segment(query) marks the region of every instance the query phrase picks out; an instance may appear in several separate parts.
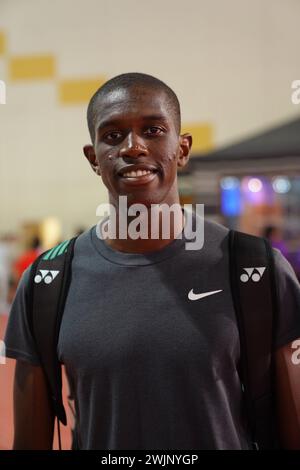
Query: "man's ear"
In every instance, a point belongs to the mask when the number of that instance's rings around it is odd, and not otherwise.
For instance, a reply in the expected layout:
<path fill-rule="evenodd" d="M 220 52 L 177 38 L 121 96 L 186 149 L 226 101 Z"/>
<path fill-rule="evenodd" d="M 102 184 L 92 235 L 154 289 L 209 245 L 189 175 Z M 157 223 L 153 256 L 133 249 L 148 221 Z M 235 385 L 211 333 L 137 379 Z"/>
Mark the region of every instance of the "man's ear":
<path fill-rule="evenodd" d="M 94 172 L 99 175 L 101 174 L 100 171 L 100 167 L 98 161 L 97 161 L 93 145 L 89 144 L 83 147 L 83 151 L 85 156 L 89 162 Z"/>
<path fill-rule="evenodd" d="M 188 133 L 184 133 L 186 134 L 180 135 L 180 149 L 179 156 L 177 162 L 178 167 L 182 168 L 186 165 L 189 159 L 189 157 L 192 145 L 192 135 Z"/>

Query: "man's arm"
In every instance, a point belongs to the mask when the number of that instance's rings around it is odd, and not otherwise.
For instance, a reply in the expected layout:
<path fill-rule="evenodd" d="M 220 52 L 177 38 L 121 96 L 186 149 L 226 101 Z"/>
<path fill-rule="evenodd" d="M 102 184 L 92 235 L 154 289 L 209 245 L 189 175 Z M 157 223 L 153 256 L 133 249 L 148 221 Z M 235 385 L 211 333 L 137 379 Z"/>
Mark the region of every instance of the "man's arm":
<path fill-rule="evenodd" d="M 14 437 L 13 450 L 47 450 L 52 449 L 54 426 L 54 417 L 51 406 L 51 402 L 44 373 L 42 368 L 38 366 L 34 366 L 25 361 L 17 360 L 16 364 L 14 384 Z"/>
<path fill-rule="evenodd" d="M 281 443 L 284 449 L 295 449 L 300 450 L 300 338 L 278 349 L 275 356 L 277 399 L 277 407 L 278 421 Z"/>

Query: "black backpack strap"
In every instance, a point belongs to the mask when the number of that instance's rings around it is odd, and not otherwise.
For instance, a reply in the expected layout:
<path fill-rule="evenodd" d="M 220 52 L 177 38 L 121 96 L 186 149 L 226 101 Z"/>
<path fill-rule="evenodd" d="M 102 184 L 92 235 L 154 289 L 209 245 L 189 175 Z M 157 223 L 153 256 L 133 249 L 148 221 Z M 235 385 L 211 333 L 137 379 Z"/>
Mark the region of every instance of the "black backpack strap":
<path fill-rule="evenodd" d="M 278 447 L 278 438 L 276 432 L 275 417 L 275 394 L 273 353 L 274 349 L 274 332 L 276 327 L 277 311 L 278 305 L 275 278 L 273 252 L 269 243 L 266 239 L 231 230 L 229 234 L 230 264 L 230 275 L 232 295 L 236 313 L 240 337 L 241 357 L 241 377 L 246 405 L 248 419 L 254 447 L 261 449 L 272 449 Z"/>
<path fill-rule="evenodd" d="M 34 339 L 39 357 L 47 379 L 52 400 L 54 413 L 61 422 L 66 426 L 67 420 L 62 398 L 62 376 L 61 365 L 57 356 L 57 346 L 61 321 L 68 290 L 71 278 L 71 264 L 74 250 L 74 246 L 77 236 L 58 245 L 39 256 L 32 265 L 30 273 L 30 277 L 28 297 L 28 323 Z"/>

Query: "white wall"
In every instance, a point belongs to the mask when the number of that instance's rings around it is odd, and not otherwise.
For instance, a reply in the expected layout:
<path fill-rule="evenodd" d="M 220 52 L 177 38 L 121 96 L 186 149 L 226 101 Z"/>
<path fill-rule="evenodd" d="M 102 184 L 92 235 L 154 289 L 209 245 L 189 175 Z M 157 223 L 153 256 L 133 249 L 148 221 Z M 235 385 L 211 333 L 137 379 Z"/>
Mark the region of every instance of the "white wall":
<path fill-rule="evenodd" d="M 40 53 L 54 53 L 58 62 L 58 78 L 84 77 L 103 74 L 109 78 L 117 74 L 130 71 L 141 71 L 155 75 L 164 80 L 176 91 L 181 101 L 183 122 L 210 122 L 214 125 L 216 145 L 223 144 L 300 113 L 300 106 L 291 105 L 291 80 L 300 79 L 300 2 L 296 0 L 152 0 L 148 2 L 140 0 L 11 0 L 0 0 L 0 30 L 5 30 L 8 40 L 8 55 Z M 97 222 L 95 211 L 97 204 L 106 199 L 106 190 L 92 173 L 82 155 L 82 145 L 89 140 L 85 118 L 86 106 L 63 106 L 58 103 L 56 81 L 11 83 L 7 76 L 7 57 L 0 57 L 0 79 L 7 81 L 7 104 L 0 107 L 0 232 L 17 229 L 23 220 L 56 215 L 62 220 L 65 236 L 69 235 L 74 227 L 80 224 L 89 225 Z"/>

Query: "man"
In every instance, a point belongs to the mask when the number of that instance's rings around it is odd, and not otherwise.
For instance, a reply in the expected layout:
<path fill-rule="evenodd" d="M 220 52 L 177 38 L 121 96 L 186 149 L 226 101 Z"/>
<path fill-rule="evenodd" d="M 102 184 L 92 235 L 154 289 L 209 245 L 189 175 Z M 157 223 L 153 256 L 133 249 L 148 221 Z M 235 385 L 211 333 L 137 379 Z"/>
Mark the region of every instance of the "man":
<path fill-rule="evenodd" d="M 105 224 L 101 224 L 99 234 L 95 226 L 81 235 L 76 242 L 72 268 L 72 278 L 61 326 L 57 352 L 60 359 L 65 365 L 76 411 L 75 431 L 77 446 L 82 449 L 252 449 L 248 430 L 238 369 L 239 361 L 239 335 L 230 289 L 227 246 L 228 228 L 205 220 L 203 249 L 185 250 L 185 244 L 190 234 L 184 231 L 186 220 L 184 212 L 180 211 L 180 217 L 174 217 L 169 238 L 162 237 L 161 218 L 158 227 L 158 238 L 137 238 L 129 235 L 129 227 L 132 217 L 127 217 L 127 236 L 104 236 Z M 84 146 L 84 153 L 95 173 L 100 176 L 108 190 L 110 204 L 119 215 L 120 196 L 126 196 L 129 208 L 137 202 L 149 209 L 156 204 L 179 205 L 177 182 L 177 169 L 187 164 L 193 138 L 188 134 L 180 135 L 180 109 L 177 97 L 169 87 L 159 80 L 149 75 L 133 73 L 116 76 L 98 90 L 91 100 L 88 109 L 88 121 L 92 144 Z M 45 378 L 26 322 L 25 301 L 28 272 L 23 277 L 13 306 L 5 340 L 8 355 L 17 359 L 15 382 L 15 428 L 14 449 L 48 449 L 52 447 L 53 419 Z M 295 340 L 300 337 L 300 288 L 288 262 L 276 251 L 276 275 L 279 288 L 280 308 L 276 340 L 278 415 L 283 447 L 300 449 L 300 431 L 299 366 L 292 356 L 295 352 Z M 198 292 L 212 294 L 195 300 Z M 145 213 L 144 222 L 151 218 Z"/>

